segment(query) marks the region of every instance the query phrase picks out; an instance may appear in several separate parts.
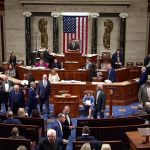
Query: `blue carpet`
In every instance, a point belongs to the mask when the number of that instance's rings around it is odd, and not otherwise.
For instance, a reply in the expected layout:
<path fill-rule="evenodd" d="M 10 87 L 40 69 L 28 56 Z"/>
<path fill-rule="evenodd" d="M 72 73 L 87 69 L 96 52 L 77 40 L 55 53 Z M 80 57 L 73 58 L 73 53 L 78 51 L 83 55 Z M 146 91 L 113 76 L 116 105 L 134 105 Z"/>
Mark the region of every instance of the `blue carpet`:
<path fill-rule="evenodd" d="M 131 115 L 138 114 L 139 112 L 137 108 L 137 107 L 139 103 L 134 103 L 129 105 L 123 106 L 113 106 L 112 111 L 113 118 L 114 117 L 126 117 Z M 43 108 L 44 114 L 41 116 L 46 120 L 47 120 L 48 123 L 47 126 L 48 129 L 52 127 L 55 121 L 55 118 L 53 114 L 54 110 L 54 105 L 52 104 L 49 105 L 50 109 L 50 119 L 48 119 L 48 117 L 46 113 L 46 109 L 44 104 Z M 73 150 L 72 143 L 72 141 L 74 141 L 76 136 L 75 133 L 76 133 L 75 130 L 76 129 L 72 130 L 71 137 L 69 138 L 69 142 L 67 146 L 66 150 Z M 84 119 L 88 118 L 82 115 L 81 115 L 77 118 L 72 118 L 73 125 L 76 126 L 77 126 L 77 119 L 86 118 Z M 109 114 L 109 106 L 106 106 L 105 113 L 105 118 L 108 118 Z M 2 106 L 1 113 L 5 113 L 5 109 L 4 106 Z M 82 107 L 84 106 L 80 106 L 79 108 L 80 112 L 82 112 L 84 108 Z M 28 107 L 26 109 L 28 112 Z M 39 110 L 39 106 L 38 104 L 38 108 Z"/>

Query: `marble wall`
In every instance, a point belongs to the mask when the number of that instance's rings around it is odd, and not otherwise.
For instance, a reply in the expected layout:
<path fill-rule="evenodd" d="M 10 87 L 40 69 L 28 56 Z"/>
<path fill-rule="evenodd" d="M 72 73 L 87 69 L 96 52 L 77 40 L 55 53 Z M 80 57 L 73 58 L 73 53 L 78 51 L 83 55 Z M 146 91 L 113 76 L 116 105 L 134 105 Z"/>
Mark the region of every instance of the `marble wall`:
<path fill-rule="evenodd" d="M 148 5 L 147 0 L 130 0 L 132 5 L 126 5 L 121 3 L 128 1 L 126 0 L 124 1 L 120 0 L 120 4 L 121 5 L 113 5 L 111 6 L 106 4 L 106 6 L 98 4 L 95 5 L 89 0 L 90 5 L 71 5 L 71 1 L 69 5 L 45 5 L 47 4 L 39 5 L 28 4 L 22 5 L 19 0 L 5 0 L 5 22 L 6 44 L 5 59 L 7 60 L 11 51 L 15 51 L 17 58 L 25 60 L 25 20 L 22 14 L 24 11 L 37 12 L 69 12 L 67 11 L 74 12 L 89 12 L 112 13 L 116 13 L 127 12 L 129 16 L 128 15 L 126 26 L 126 43 L 125 56 L 126 54 L 125 60 L 126 62 L 131 61 L 135 62 L 138 61 L 142 61 L 146 54 L 147 48 L 146 50 L 147 40 L 147 9 Z M 118 48 L 119 44 L 119 36 L 120 30 L 119 23 L 119 17 L 113 17 L 112 19 L 114 23 L 114 27 L 111 36 L 111 48 L 110 52 L 112 53 Z M 102 39 L 104 31 L 104 27 L 103 23 L 106 18 L 104 17 L 99 17 L 98 20 L 98 54 L 100 55 L 102 51 L 106 51 L 104 50 Z M 60 16 L 59 22 L 59 26 L 60 32 L 59 30 L 60 51 L 62 51 L 63 39 L 63 25 L 62 27 L 63 22 Z M 53 39 L 52 26 L 53 28 L 52 17 L 48 18 L 49 22 L 49 46 L 52 47 L 53 45 Z M 37 22 L 39 18 L 33 16 L 31 17 L 32 27 L 32 31 L 39 32 L 37 28 Z M 92 26 L 91 25 L 93 19 L 89 18 L 89 36 L 91 36 L 91 30 Z M 35 38 L 32 32 L 32 44 L 33 42 L 32 48 L 34 51 L 35 45 Z M 89 38 L 88 44 L 89 50 L 91 49 L 91 38 Z M 40 34 L 38 33 L 38 45 L 40 41 Z M 109 1 L 111 0 L 107 0 L 110 4 L 115 0 Z M 84 3 L 84 0 L 79 1 Z M 98 3 L 102 0 L 97 0 Z"/>

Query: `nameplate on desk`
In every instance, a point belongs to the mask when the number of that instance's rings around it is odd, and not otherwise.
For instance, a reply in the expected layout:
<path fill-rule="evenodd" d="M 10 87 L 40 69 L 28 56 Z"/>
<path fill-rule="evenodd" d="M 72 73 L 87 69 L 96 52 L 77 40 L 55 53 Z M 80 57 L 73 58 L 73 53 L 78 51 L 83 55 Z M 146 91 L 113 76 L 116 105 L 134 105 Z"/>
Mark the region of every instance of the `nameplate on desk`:
<path fill-rule="evenodd" d="M 75 61 L 66 61 L 64 62 L 70 64 L 68 63 L 73 63 L 76 64 L 80 62 Z"/>

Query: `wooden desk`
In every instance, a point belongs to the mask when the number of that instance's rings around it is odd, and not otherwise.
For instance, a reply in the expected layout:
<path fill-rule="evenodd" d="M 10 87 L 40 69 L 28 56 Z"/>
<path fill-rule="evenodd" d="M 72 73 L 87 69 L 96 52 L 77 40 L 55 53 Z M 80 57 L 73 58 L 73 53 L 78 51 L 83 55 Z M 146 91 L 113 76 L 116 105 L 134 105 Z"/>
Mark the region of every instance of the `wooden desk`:
<path fill-rule="evenodd" d="M 130 146 L 131 150 L 150 150 L 150 143 L 144 144 L 141 143 L 145 140 L 145 137 L 141 137 L 138 131 L 133 131 L 135 132 L 126 132 L 126 134 L 129 140 L 130 144 Z"/>
<path fill-rule="evenodd" d="M 115 105 L 128 105 L 138 101 L 138 96 L 137 98 L 139 87 L 137 82 L 132 80 L 128 80 L 130 81 L 118 82 L 109 84 L 103 83 L 104 85 L 104 90 L 106 94 L 107 104 L 109 104 L 110 100 L 112 100 L 112 104 Z M 58 91 L 64 90 L 68 90 L 70 94 L 75 95 L 79 95 L 80 103 L 81 104 L 82 104 L 82 100 L 84 95 L 83 94 L 85 90 L 89 90 L 96 91 L 96 87 L 99 82 L 76 82 L 78 83 L 72 82 L 68 82 L 62 81 L 64 82 L 51 83 L 51 99 L 53 96 L 58 94 Z M 21 83 L 21 80 L 18 80 L 11 77 L 8 78 L 16 83 Z M 114 90 L 113 91 L 113 95 L 110 96 L 110 89 Z M 1 78 L 4 75 L 0 75 Z M 52 99 L 51 100 L 51 102 L 53 102 Z"/>
<path fill-rule="evenodd" d="M 54 114 L 56 115 L 61 112 L 62 112 L 65 105 L 69 105 L 71 110 L 73 110 L 70 112 L 70 116 L 73 117 L 78 117 L 79 115 L 79 97 L 77 96 L 64 97 L 60 95 L 55 95 L 53 96 L 54 106 Z"/>
<path fill-rule="evenodd" d="M 85 81 L 89 81 L 89 71 L 87 70 L 57 70 L 57 74 L 58 73 L 61 80 L 74 80 Z M 44 74 L 45 74 L 49 75 L 51 70 L 49 69 L 40 70 L 38 69 L 34 70 L 36 69 L 27 69 L 27 68 L 23 66 L 20 66 L 16 68 L 16 72 L 17 76 L 18 79 L 23 80 L 24 78 L 24 74 L 29 73 L 27 72 L 32 72 L 33 76 L 34 74 L 35 80 L 41 80 L 43 75 Z"/>

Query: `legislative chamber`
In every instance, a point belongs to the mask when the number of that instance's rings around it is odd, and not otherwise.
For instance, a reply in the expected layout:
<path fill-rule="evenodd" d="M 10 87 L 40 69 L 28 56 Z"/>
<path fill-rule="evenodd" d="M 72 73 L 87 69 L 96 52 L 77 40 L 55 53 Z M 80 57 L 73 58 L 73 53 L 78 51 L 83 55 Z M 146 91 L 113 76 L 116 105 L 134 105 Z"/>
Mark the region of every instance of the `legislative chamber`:
<path fill-rule="evenodd" d="M 146 150 L 150 149 L 150 45 L 150 0 L 82 0 L 78 1 L 66 0 L 1 0 L 0 3 L 0 149 L 5 150 L 90 150 Z"/>

